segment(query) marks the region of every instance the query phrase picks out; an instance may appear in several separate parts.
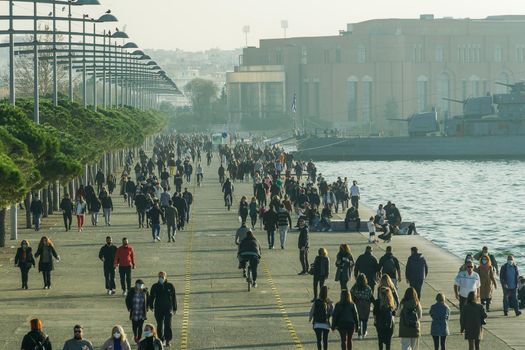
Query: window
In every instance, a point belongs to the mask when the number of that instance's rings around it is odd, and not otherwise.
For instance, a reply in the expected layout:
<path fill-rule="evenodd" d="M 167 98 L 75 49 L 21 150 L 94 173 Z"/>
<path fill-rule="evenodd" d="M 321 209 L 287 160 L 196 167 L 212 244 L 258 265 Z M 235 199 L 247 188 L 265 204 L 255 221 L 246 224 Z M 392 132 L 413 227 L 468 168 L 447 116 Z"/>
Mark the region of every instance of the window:
<path fill-rule="evenodd" d="M 339 46 L 337 46 L 335 52 L 335 62 L 337 63 L 341 63 L 341 47 Z"/>
<path fill-rule="evenodd" d="M 300 102 L 303 115 L 308 116 L 309 116 L 309 84 L 308 80 L 304 80 L 302 84 L 301 95 Z"/>
<path fill-rule="evenodd" d="M 516 62 L 522 63 L 525 62 L 525 46 L 521 45 L 517 45 L 519 46 L 516 46 Z"/>
<path fill-rule="evenodd" d="M 259 87 L 257 83 L 241 83 L 241 101 L 242 111 L 247 114 L 253 117 L 259 116 Z"/>
<path fill-rule="evenodd" d="M 498 62 L 502 62 L 502 47 L 500 46 L 496 46 L 494 52 L 494 61 L 500 63 Z"/>
<path fill-rule="evenodd" d="M 308 100 L 309 108 L 309 116 L 315 118 L 319 117 L 320 113 L 320 84 L 319 82 L 316 78 L 312 83 L 308 84 L 310 85 L 309 94 L 309 102 Z"/>
<path fill-rule="evenodd" d="M 419 76 L 417 80 L 417 95 L 418 107 L 418 111 L 421 112 L 425 111 L 427 109 L 428 93 L 428 78 L 425 76 Z"/>
<path fill-rule="evenodd" d="M 358 47 L 357 54 L 357 62 L 360 63 L 365 63 L 367 58 L 366 55 L 366 49 L 363 45 L 359 45 Z"/>
<path fill-rule="evenodd" d="M 239 83 L 230 83 L 228 86 L 229 92 L 229 96 L 228 100 L 229 110 L 232 112 L 236 112 L 240 110 L 240 100 L 241 94 L 240 96 L 241 91 Z"/>
<path fill-rule="evenodd" d="M 349 121 L 357 121 L 357 90 L 358 82 L 356 77 L 350 77 L 347 82 L 347 116 Z"/>
<path fill-rule="evenodd" d="M 450 78 L 448 73 L 444 72 L 442 73 L 441 73 L 438 79 L 438 94 L 437 98 L 438 98 L 441 109 L 441 110 L 445 112 L 450 111 L 450 101 L 444 100 L 444 98 L 450 98 L 450 89 L 451 91 L 450 82 Z"/>
<path fill-rule="evenodd" d="M 475 76 L 471 76 L 469 80 L 470 80 L 470 95 L 471 97 L 475 97 L 479 96 L 479 86 L 480 84 L 479 79 L 480 81 L 479 77 Z"/>
<path fill-rule="evenodd" d="M 278 112 L 283 110 L 283 83 L 277 82 L 270 83 L 264 83 L 264 90 L 265 100 L 264 107 L 266 112 Z"/>
<path fill-rule="evenodd" d="M 423 61 L 423 48 L 422 44 L 415 44 L 413 48 L 413 62 L 416 63 L 422 63 Z"/>
<path fill-rule="evenodd" d="M 363 112 L 362 114 L 363 118 L 363 122 L 369 123 L 369 125 L 371 124 L 372 112 L 372 79 L 369 77 L 364 77 L 363 80 Z"/>
<path fill-rule="evenodd" d="M 303 46 L 301 52 L 302 53 L 301 58 L 301 63 L 303 64 L 307 64 L 308 60 L 308 53 L 307 48 Z"/>
<path fill-rule="evenodd" d="M 443 62 L 444 60 L 444 47 L 442 46 L 437 46 L 436 48 L 435 57 L 435 61 L 438 62 Z"/>
<path fill-rule="evenodd" d="M 326 49 L 324 49 L 324 64 L 329 64 L 330 62 L 330 50 Z"/>

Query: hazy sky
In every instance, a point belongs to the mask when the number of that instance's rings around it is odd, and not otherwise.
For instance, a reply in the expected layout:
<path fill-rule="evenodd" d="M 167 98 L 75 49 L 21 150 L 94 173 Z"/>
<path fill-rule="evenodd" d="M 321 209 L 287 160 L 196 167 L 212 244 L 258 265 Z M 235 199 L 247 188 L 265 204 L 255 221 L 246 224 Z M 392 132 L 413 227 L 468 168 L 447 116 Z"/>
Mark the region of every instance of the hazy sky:
<path fill-rule="evenodd" d="M 100 0 L 102 5 L 86 7 L 82 10 L 77 7 L 76 12 L 86 11 L 94 15 L 99 15 L 110 8 L 120 21 L 118 25 L 121 29 L 125 23 L 131 39 L 144 48 L 182 49 L 194 51 L 212 48 L 230 49 L 244 46 L 245 39 L 242 30 L 243 25 L 249 25 L 248 45 L 257 46 L 259 39 L 282 37 L 281 20 L 286 19 L 289 24 L 287 36 L 309 36 L 336 35 L 340 29 L 346 29 L 346 23 L 355 22 L 377 18 L 416 18 L 423 13 L 433 13 L 436 17 L 451 16 L 461 18 L 482 18 L 488 15 L 503 14 L 525 14 L 525 0 L 369 0 L 363 1 L 337 0 L 152 0 Z M 31 4 L 19 5 L 30 10 Z M 6 6 L 2 5 L 0 12 L 6 11 Z"/>

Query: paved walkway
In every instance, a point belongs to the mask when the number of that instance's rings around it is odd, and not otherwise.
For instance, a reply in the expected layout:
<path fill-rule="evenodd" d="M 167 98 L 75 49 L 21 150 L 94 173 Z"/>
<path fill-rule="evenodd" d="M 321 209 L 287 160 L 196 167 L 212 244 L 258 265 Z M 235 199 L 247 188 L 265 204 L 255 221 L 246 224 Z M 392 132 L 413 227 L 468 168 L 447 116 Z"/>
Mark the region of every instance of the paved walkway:
<path fill-rule="evenodd" d="M 176 288 L 179 308 L 174 320 L 174 349 L 315 349 L 315 337 L 307 316 L 312 296 L 312 276 L 296 276 L 300 269 L 297 245 L 297 232 L 290 232 L 285 250 L 266 250 L 266 235 L 260 229 L 255 232 L 263 247 L 263 258 L 259 271 L 258 288 L 249 293 L 237 267 L 234 232 L 238 226 L 236 210 L 228 212 L 224 206 L 214 166 L 205 169 L 204 185 L 198 188 L 192 185 L 195 198 L 192 223 L 187 230 L 178 233 L 176 243 L 167 243 L 164 227 L 162 233 L 163 242 L 152 243 L 150 230 L 138 229 L 135 214 L 118 196 L 114 197 L 115 209 L 111 227 L 100 226 L 95 228 L 88 225 L 83 232 L 64 232 L 58 215 L 46 220 L 42 232 L 21 230 L 20 238 L 29 239 L 34 248 L 43 233 L 52 238 L 62 259 L 53 273 L 52 290 L 42 290 L 41 276 L 31 269 L 28 291 L 19 290 L 19 270 L 12 267 L 14 250 L 6 249 L 0 253 L 0 311 L 0 350 L 14 350 L 19 348 L 21 339 L 26 332 L 29 318 L 38 317 L 44 320 L 44 327 L 56 348 L 61 348 L 64 341 L 72 336 L 72 326 L 77 323 L 84 325 L 86 337 L 98 348 L 109 335 L 113 324 L 123 324 L 129 335 L 132 332 L 122 295 L 105 296 L 102 266 L 97 257 L 98 251 L 108 233 L 118 243 L 125 235 L 136 250 L 137 267 L 133 272 L 132 279 L 142 278 L 148 286 L 155 282 L 157 271 L 165 270 Z M 422 328 L 421 349 L 432 349 L 428 311 L 438 290 L 453 296 L 452 282 L 461 260 L 418 236 L 394 237 L 392 245 L 401 262 L 405 263 L 411 246 L 416 245 L 426 257 L 430 268 L 429 278 L 423 289 L 424 318 Z M 498 289 L 495 296 L 494 311 L 490 313 L 482 349 L 525 349 L 525 318 L 503 317 L 501 309 L 501 294 Z M 357 233 L 311 233 L 311 261 L 320 246 L 327 248 L 333 264 L 340 242 L 350 243 L 355 259 L 368 243 L 366 237 Z M 451 335 L 448 341 L 449 349 L 463 349 L 468 346 L 459 333 L 457 309 L 452 305 Z M 354 342 L 354 349 L 376 349 L 375 329 L 371 325 L 367 340 Z M 330 275 L 328 284 L 330 298 L 337 302 L 340 287 Z M 250 183 L 236 183 L 236 203 L 242 194 L 252 195 Z M 330 336 L 330 348 L 338 348 L 338 335 L 334 332 Z M 375 256 L 382 256 L 385 244 L 374 246 Z M 393 339 L 394 349 L 399 348 L 399 338 Z M 401 294 L 407 288 L 403 280 L 400 287 Z M 150 322 L 155 320 L 150 313 Z"/>

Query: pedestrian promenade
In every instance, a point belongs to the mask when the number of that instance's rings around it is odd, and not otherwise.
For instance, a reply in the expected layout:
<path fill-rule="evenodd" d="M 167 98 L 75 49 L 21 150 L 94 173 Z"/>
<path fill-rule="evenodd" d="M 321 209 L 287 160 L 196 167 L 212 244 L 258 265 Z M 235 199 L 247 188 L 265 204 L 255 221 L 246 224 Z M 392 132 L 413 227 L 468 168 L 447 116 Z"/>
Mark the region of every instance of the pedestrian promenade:
<path fill-rule="evenodd" d="M 237 205 L 241 195 L 252 196 L 251 182 L 235 183 L 234 207 L 228 212 L 225 207 L 217 176 L 217 163 L 210 167 L 204 166 L 204 182 L 202 186 L 187 185 L 194 194 L 191 224 L 183 231 L 179 231 L 175 243 L 167 243 L 165 226 L 161 232 L 162 242 L 152 243 L 151 230 L 139 229 L 134 211 L 117 195 L 112 196 L 115 208 L 111 227 L 92 227 L 88 218 L 85 230 L 79 234 L 75 229 L 66 233 L 57 214 L 45 220 L 42 231 L 20 230 L 20 239 L 29 239 L 35 250 L 41 235 L 48 235 L 54 242 L 62 260 L 54 266 L 51 290 L 43 290 L 41 276 L 35 268 L 30 271 L 29 290 L 20 290 L 19 270 L 13 267 L 14 249 L 7 249 L 0 254 L 0 311 L 0 350 L 14 350 L 19 348 L 22 337 L 27 332 L 29 318 L 38 317 L 44 321 L 44 329 L 57 349 L 61 349 L 64 341 L 72 337 L 72 325 L 79 323 L 85 327 L 85 336 L 98 348 L 109 335 L 113 324 L 121 324 L 130 335 L 131 325 L 120 291 L 112 297 L 105 294 L 102 264 L 98 259 L 98 251 L 109 233 L 117 245 L 123 236 L 128 238 L 136 253 L 136 268 L 132 273 L 133 282 L 140 277 L 149 288 L 156 280 L 157 272 L 164 269 L 177 291 L 178 310 L 174 318 L 174 338 L 172 349 L 316 349 L 315 338 L 308 316 L 312 294 L 312 276 L 296 276 L 300 269 L 296 231 L 289 232 L 285 249 L 267 250 L 266 232 L 258 228 L 255 233 L 263 249 L 263 258 L 259 267 L 258 287 L 249 292 L 237 264 L 234 232 L 238 228 Z M 417 246 L 426 258 L 430 271 L 422 293 L 423 315 L 421 349 L 433 349 L 428 311 L 438 290 L 450 297 L 452 313 L 448 349 L 466 349 L 468 344 L 459 333 L 459 317 L 453 296 L 453 282 L 461 260 L 419 236 L 396 237 L 391 242 L 394 253 L 403 265 L 410 253 L 410 246 Z M 503 317 L 501 305 L 501 292 L 499 288 L 495 292 L 493 305 L 481 349 L 525 349 L 525 318 Z M 329 296 L 335 303 L 339 297 L 339 283 L 334 281 L 334 261 L 340 243 L 349 243 L 355 260 L 368 244 L 366 235 L 355 233 L 314 233 L 310 235 L 310 263 L 314 260 L 318 247 L 326 247 L 331 261 L 331 275 L 328 280 Z M 374 326 L 371 319 L 367 339 L 359 341 L 354 336 L 354 349 L 377 349 Z M 339 348 L 339 334 L 330 333 L 330 348 Z M 378 259 L 383 253 L 385 244 L 374 245 L 374 254 Z M 399 338 L 393 338 L 393 349 L 399 349 Z M 399 288 L 402 295 L 406 287 L 404 279 Z M 154 323 L 153 313 L 148 313 L 148 321 Z"/>

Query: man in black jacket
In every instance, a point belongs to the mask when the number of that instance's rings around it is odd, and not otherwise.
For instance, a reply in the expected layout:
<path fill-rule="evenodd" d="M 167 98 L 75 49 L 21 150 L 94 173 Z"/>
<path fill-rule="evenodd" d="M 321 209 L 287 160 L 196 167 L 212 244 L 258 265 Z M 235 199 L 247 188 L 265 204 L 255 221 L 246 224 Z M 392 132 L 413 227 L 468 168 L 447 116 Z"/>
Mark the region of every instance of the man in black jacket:
<path fill-rule="evenodd" d="M 163 271 L 158 273 L 158 282 L 152 285 L 150 295 L 149 306 L 154 312 L 157 323 L 157 334 L 160 340 L 164 342 L 166 346 L 169 346 L 172 339 L 172 330 L 171 326 L 172 316 L 177 312 L 177 305 L 175 287 L 167 281 L 167 273 Z"/>
<path fill-rule="evenodd" d="M 115 294 L 115 288 L 116 290 L 115 281 L 115 269 L 113 264 L 117 248 L 112 242 L 111 236 L 106 236 L 106 244 L 102 246 L 99 252 L 99 258 L 103 263 L 105 281 L 105 285 L 109 296 Z"/>
<path fill-rule="evenodd" d="M 34 194 L 34 196 L 30 206 L 30 212 L 32 213 L 34 228 L 35 226 L 35 231 L 39 231 L 40 227 L 41 215 L 42 217 L 43 211 L 43 206 L 42 202 L 39 198 L 38 194 Z"/>
<path fill-rule="evenodd" d="M 309 236 L 308 226 L 306 226 L 304 218 L 300 217 L 298 220 L 299 237 L 298 238 L 298 248 L 300 251 L 300 260 L 302 267 L 302 271 L 298 275 L 304 275 L 308 273 L 309 266 L 308 261 Z"/>
<path fill-rule="evenodd" d="M 72 217 L 73 205 L 69 195 L 66 193 L 61 201 L 60 206 L 60 208 L 62 211 L 65 228 L 67 233 L 71 228 Z"/>
<path fill-rule="evenodd" d="M 368 283 L 373 293 L 378 273 L 379 266 L 378 262 L 376 258 L 372 253 L 372 246 L 367 246 L 365 250 L 364 254 L 358 257 L 355 264 L 354 273 L 355 279 L 361 273 L 367 277 Z"/>
<path fill-rule="evenodd" d="M 405 275 L 406 280 L 409 284 L 409 285 L 415 289 L 418 295 L 419 299 L 421 299 L 421 291 L 423 284 L 424 280 L 428 273 L 428 266 L 425 259 L 422 254 L 418 252 L 418 247 L 411 247 L 411 254 L 407 261 Z"/>

